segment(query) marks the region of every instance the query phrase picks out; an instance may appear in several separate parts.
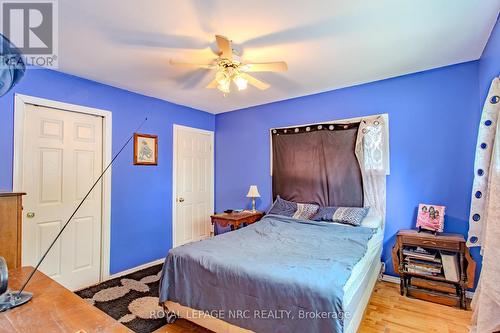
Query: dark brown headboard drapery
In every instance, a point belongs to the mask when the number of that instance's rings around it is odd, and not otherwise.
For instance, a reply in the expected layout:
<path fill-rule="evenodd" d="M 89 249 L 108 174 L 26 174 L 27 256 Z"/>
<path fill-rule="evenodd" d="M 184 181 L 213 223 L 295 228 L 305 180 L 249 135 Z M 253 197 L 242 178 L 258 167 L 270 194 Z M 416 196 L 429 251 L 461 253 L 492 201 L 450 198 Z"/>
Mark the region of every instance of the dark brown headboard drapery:
<path fill-rule="evenodd" d="M 359 123 L 349 124 L 319 124 L 281 129 L 275 129 L 271 130 L 272 140 L 272 178 L 273 198 L 279 195 L 284 199 L 296 202 L 309 203 L 314 203 L 325 206 L 363 207 L 363 189 L 361 172 L 358 161 L 355 155 L 355 146 Z"/>

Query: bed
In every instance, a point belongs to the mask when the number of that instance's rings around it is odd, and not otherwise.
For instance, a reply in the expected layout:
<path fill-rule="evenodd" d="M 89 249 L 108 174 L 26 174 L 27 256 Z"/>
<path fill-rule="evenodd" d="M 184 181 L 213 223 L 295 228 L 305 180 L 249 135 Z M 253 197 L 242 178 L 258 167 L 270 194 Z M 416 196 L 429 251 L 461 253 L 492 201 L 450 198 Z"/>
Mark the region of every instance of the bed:
<path fill-rule="evenodd" d="M 353 333 L 357 331 L 380 271 L 385 217 L 386 187 L 385 177 L 388 173 L 388 146 L 386 120 L 381 116 L 372 116 L 352 122 L 346 121 L 270 129 L 271 153 L 272 196 L 274 203 L 270 210 L 276 214 L 267 214 L 262 220 L 244 228 L 209 239 L 172 249 L 166 259 L 160 285 L 160 301 L 169 311 L 216 332 L 233 333 L 257 332 L 268 333 L 290 332 Z M 352 211 L 372 207 L 360 226 L 357 220 L 355 226 L 332 222 L 339 220 L 332 218 L 325 222 L 311 221 L 318 219 L 301 215 L 309 211 L 324 216 L 318 212 L 334 209 L 334 216 L 339 208 Z M 274 207 L 282 198 L 285 202 L 277 215 Z"/>
<path fill-rule="evenodd" d="M 171 250 L 166 259 L 160 285 L 160 299 L 169 311 L 216 332 L 356 332 L 380 271 L 380 259 L 383 235 L 381 220 L 375 216 L 367 216 L 360 227 L 347 226 L 342 224 L 293 219 L 276 215 L 269 215 L 259 222 L 242 229 L 206 240 L 185 245 Z"/>

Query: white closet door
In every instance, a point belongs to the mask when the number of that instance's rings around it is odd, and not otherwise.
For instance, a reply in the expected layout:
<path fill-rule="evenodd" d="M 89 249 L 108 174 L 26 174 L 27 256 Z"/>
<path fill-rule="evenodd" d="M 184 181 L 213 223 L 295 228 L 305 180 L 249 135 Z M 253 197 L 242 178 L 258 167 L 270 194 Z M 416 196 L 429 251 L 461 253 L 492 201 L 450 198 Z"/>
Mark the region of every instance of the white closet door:
<path fill-rule="evenodd" d="M 26 109 L 23 156 L 23 188 L 27 193 L 24 203 L 23 228 L 23 265 L 35 265 L 46 250 L 80 201 L 100 174 L 102 167 L 102 117 L 82 114 L 43 107 L 28 105 Z M 52 249 L 39 269 L 43 272 L 69 289 L 73 290 L 99 282 L 101 253 L 101 220 L 102 188 L 99 184 L 92 192 Z"/>
<path fill-rule="evenodd" d="M 213 132 L 208 132 L 179 126 L 174 127 L 176 140 L 175 141 L 175 183 L 174 194 L 176 197 L 175 205 L 174 236 L 174 247 L 209 237 L 212 229 L 211 226 L 210 217 L 213 213 L 213 179 L 214 175 L 213 164 L 214 159 L 213 144 Z"/>

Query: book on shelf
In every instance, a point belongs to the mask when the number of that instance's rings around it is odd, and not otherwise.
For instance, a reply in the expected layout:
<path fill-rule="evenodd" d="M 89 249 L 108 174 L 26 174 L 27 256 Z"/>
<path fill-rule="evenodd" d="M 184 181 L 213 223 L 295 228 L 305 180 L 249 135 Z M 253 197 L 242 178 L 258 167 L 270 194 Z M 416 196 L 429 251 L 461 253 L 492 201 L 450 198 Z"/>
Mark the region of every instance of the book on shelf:
<path fill-rule="evenodd" d="M 429 261 L 417 259 L 409 257 L 406 257 L 405 260 L 408 264 L 412 265 L 421 266 L 427 268 L 436 269 L 440 269 L 443 267 L 442 266 L 441 262 Z"/>
<path fill-rule="evenodd" d="M 414 249 L 410 248 L 404 248 L 403 250 L 403 254 L 404 256 L 413 258 L 418 259 L 431 261 L 436 262 L 441 262 L 441 261 L 437 255 L 437 252 L 431 252 L 419 247 L 418 247 Z"/>
<path fill-rule="evenodd" d="M 441 251 L 441 255 L 443 267 L 444 275 L 447 281 L 458 282 L 459 280 L 459 274 L 458 257 L 456 253 L 451 253 L 443 251 Z"/>
<path fill-rule="evenodd" d="M 442 275 L 439 270 L 439 272 L 434 272 L 420 269 L 420 268 L 415 267 L 411 267 L 407 266 L 406 271 L 409 273 L 423 275 L 437 277 L 442 276 Z"/>
<path fill-rule="evenodd" d="M 420 260 L 411 258 L 406 258 L 405 261 L 406 261 L 405 265 L 407 269 L 411 270 L 413 272 L 419 272 L 433 274 L 441 274 L 442 269 L 442 265 L 440 263 L 430 262 Z"/>
<path fill-rule="evenodd" d="M 415 272 L 417 271 L 419 272 L 439 275 L 440 273 L 441 275 L 441 267 L 428 267 L 417 265 L 411 264 L 407 264 L 406 266 L 408 270 L 411 270 Z"/>

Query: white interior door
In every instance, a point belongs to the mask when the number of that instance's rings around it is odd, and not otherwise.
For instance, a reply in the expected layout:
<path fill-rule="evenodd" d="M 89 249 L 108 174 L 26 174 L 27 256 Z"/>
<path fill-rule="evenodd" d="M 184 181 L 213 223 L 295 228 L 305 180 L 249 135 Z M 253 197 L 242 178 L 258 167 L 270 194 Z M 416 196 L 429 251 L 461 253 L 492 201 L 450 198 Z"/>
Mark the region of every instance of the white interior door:
<path fill-rule="evenodd" d="M 209 237 L 212 230 L 210 218 L 214 210 L 214 156 L 213 145 L 214 137 L 213 132 L 200 130 L 187 127 L 174 125 L 174 190 L 173 239 L 174 247 Z"/>
<path fill-rule="evenodd" d="M 51 243 L 80 201 L 100 174 L 102 169 L 102 117 L 31 105 L 27 105 L 25 111 L 24 143 L 23 152 L 23 187 L 27 194 L 24 201 L 22 259 L 24 265 L 35 265 Z M 73 290 L 99 282 L 101 250 L 101 222 L 102 188 L 98 184 L 65 230 L 40 267 L 41 271 L 68 288 Z"/>

